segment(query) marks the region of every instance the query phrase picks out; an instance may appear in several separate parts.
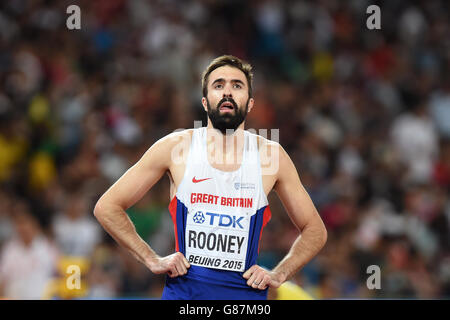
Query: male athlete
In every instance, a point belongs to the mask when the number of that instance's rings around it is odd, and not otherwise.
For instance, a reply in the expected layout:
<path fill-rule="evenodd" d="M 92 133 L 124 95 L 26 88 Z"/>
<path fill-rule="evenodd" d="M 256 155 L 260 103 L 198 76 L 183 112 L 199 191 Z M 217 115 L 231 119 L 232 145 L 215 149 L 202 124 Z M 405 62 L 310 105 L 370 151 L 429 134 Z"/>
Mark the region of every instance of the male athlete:
<path fill-rule="evenodd" d="M 161 299 L 267 299 L 268 287 L 276 288 L 289 279 L 317 254 L 326 242 L 327 233 L 323 223 L 309 196 L 302 185 L 293 163 L 288 155 L 279 144 L 244 130 L 245 118 L 255 105 L 252 96 L 252 66 L 233 56 L 226 55 L 214 59 L 204 72 L 202 80 L 203 93 L 202 104 L 208 116 L 207 127 L 189 129 L 167 135 L 150 147 L 138 162 L 127 171 L 98 201 L 94 210 L 95 216 L 109 234 L 155 274 L 168 274 Z M 169 209 L 174 226 L 176 252 L 166 257 L 161 257 L 137 234 L 134 226 L 125 211 L 139 200 L 167 172 L 171 184 Z M 272 189 L 276 191 L 293 223 L 301 233 L 294 242 L 288 253 L 272 271 L 256 265 L 262 231 L 271 217 L 267 196 Z"/>

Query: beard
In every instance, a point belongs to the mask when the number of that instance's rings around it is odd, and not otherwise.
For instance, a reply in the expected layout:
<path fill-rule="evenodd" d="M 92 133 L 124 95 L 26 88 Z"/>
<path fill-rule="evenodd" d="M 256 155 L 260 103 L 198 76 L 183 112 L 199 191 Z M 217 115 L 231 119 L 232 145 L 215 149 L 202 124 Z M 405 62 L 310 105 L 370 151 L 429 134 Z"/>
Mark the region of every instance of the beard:
<path fill-rule="evenodd" d="M 245 108 L 239 108 L 235 101 L 231 98 L 224 98 L 218 102 L 217 107 L 212 109 L 209 101 L 206 97 L 207 103 L 207 112 L 208 116 L 211 121 L 213 127 L 218 130 L 223 134 L 232 134 L 242 123 L 245 119 L 248 111 L 248 105 L 250 98 L 246 102 Z M 221 114 L 220 109 L 221 104 L 225 102 L 230 102 L 233 106 L 234 112 L 228 112 Z"/>

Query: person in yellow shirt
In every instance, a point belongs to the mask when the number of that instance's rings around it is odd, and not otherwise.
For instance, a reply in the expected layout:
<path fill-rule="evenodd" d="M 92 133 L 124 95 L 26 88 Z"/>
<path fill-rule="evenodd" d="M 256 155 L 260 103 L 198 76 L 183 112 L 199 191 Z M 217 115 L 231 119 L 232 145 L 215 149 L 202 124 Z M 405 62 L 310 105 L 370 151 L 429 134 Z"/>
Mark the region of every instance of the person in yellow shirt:
<path fill-rule="evenodd" d="M 314 300 L 314 298 L 308 293 L 298 285 L 291 281 L 284 282 L 279 288 L 275 289 L 269 289 L 268 298 L 270 300 Z"/>

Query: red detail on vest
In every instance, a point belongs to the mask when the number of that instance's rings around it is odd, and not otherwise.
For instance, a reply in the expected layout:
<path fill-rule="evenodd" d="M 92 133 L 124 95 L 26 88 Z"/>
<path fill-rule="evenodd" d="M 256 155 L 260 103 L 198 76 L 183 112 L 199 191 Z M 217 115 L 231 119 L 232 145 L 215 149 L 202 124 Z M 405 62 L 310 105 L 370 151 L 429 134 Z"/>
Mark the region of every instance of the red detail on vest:
<path fill-rule="evenodd" d="M 177 232 L 177 223 L 176 219 L 177 211 L 177 198 L 178 197 L 174 196 L 169 205 L 169 210 L 174 226 L 175 241 L 176 251 L 177 253 L 179 250 L 179 246 Z"/>
<path fill-rule="evenodd" d="M 193 183 L 197 183 L 207 180 L 212 179 L 210 178 L 198 179 L 198 181 L 195 177 L 195 175 L 192 180 Z"/>
<path fill-rule="evenodd" d="M 262 233 L 264 228 L 269 221 L 270 221 L 271 217 L 271 211 L 269 207 L 269 205 L 267 205 L 263 212 L 263 221 L 262 226 L 260 232 L 258 247 L 258 255 L 259 253 L 259 248 L 261 241 Z"/>

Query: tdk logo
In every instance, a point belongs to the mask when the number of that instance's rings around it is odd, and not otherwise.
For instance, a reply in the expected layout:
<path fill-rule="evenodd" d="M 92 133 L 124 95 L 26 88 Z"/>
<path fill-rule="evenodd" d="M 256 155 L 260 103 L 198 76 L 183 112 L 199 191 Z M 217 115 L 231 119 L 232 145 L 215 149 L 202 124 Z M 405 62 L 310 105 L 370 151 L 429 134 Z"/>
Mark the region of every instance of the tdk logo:
<path fill-rule="evenodd" d="M 240 217 L 238 218 L 235 216 L 228 215 L 226 214 L 222 214 L 207 212 L 206 215 L 210 217 L 209 225 L 214 225 L 215 222 L 218 226 L 227 227 L 239 228 L 244 229 L 244 228 L 241 224 L 241 222 L 244 217 Z"/>

